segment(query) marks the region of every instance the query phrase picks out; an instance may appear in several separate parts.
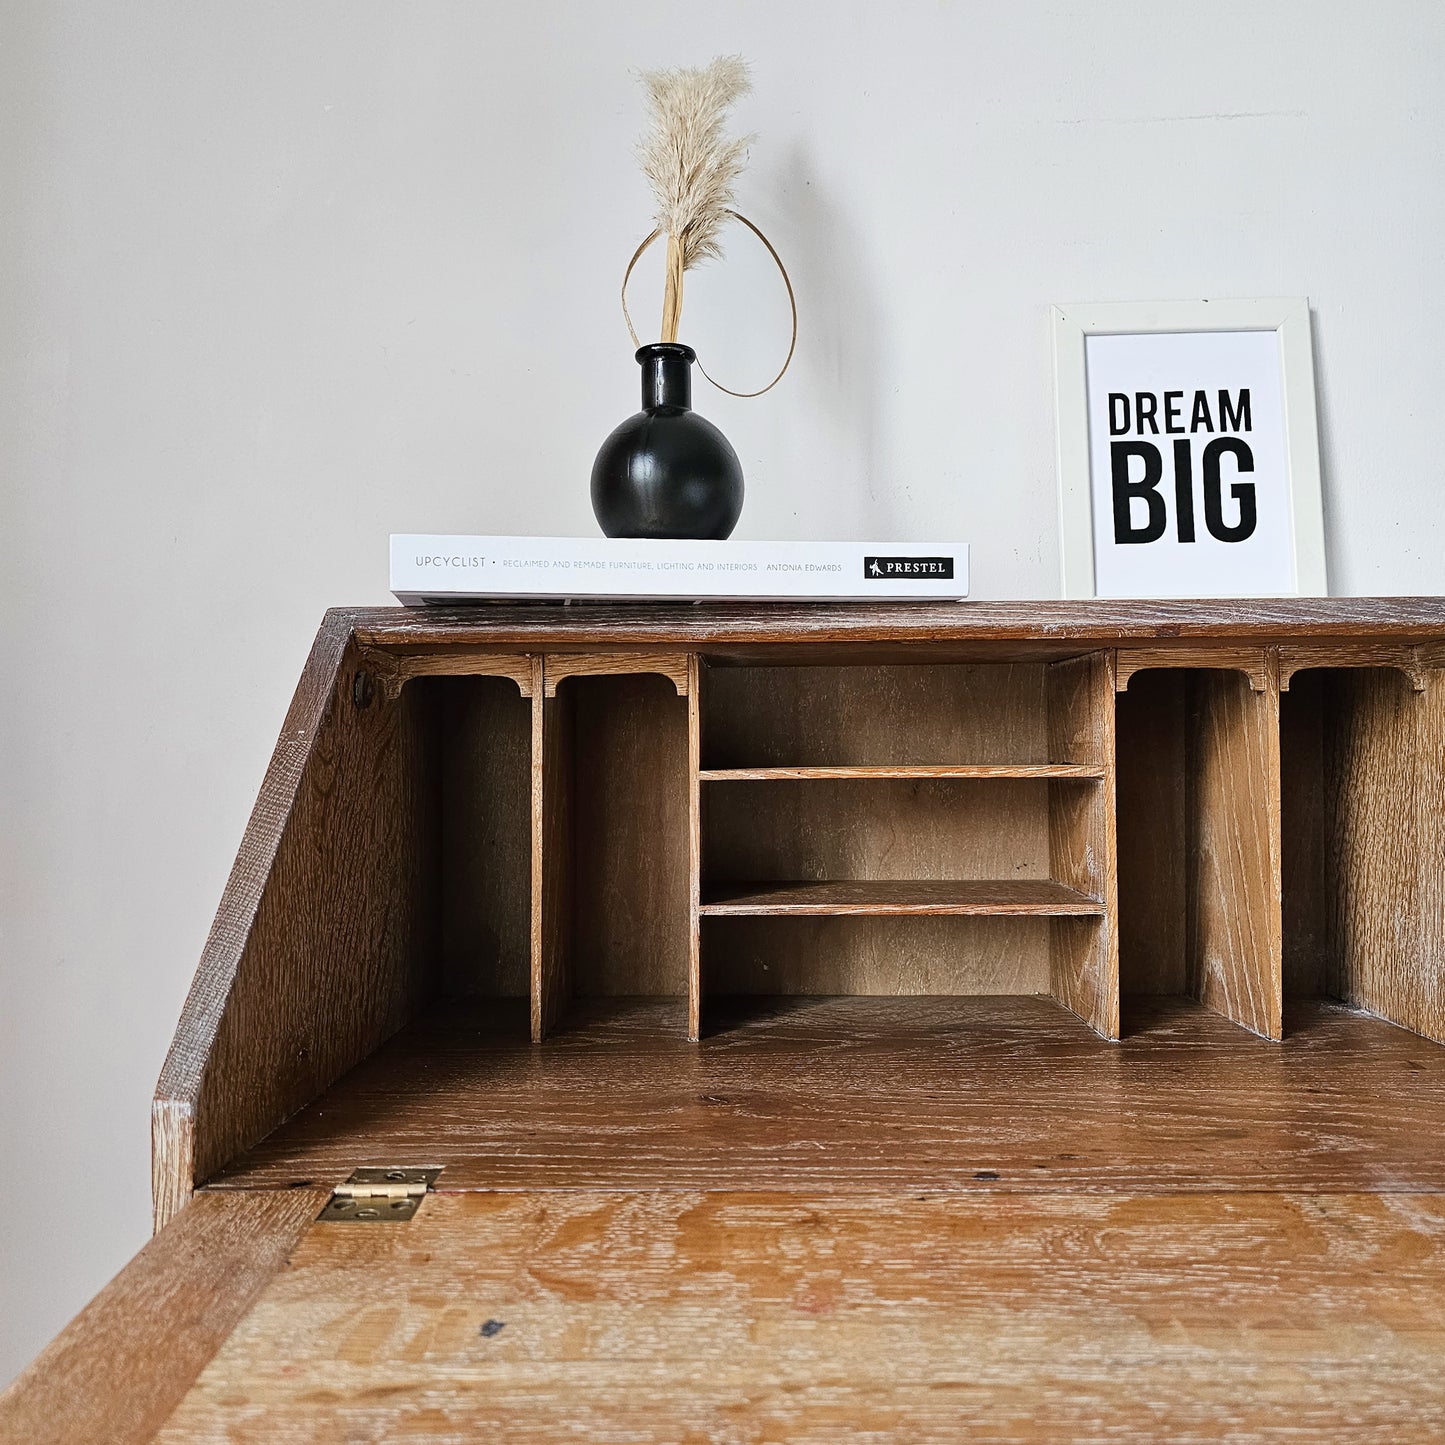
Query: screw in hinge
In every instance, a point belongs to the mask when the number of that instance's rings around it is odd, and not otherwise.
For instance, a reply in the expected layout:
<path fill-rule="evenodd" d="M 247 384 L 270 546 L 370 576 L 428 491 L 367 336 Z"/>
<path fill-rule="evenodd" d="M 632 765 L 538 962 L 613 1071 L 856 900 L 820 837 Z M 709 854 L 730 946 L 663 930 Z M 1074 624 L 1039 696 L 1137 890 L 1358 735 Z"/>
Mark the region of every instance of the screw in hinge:
<path fill-rule="evenodd" d="M 368 708 L 375 696 L 375 681 L 371 674 L 364 670 L 359 670 L 354 676 L 352 689 L 354 704 L 359 711 Z"/>

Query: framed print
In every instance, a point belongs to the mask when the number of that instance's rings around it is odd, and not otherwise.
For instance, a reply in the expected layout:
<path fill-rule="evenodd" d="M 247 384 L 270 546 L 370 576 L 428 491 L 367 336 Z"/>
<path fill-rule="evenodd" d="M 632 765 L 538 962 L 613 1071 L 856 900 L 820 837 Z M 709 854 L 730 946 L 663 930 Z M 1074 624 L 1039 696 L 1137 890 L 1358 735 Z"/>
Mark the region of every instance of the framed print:
<path fill-rule="evenodd" d="M 1309 310 L 1305 299 L 1054 306 L 1053 325 L 1063 588 L 1065 597 L 1235 597 L 1326 594 L 1326 578 Z"/>

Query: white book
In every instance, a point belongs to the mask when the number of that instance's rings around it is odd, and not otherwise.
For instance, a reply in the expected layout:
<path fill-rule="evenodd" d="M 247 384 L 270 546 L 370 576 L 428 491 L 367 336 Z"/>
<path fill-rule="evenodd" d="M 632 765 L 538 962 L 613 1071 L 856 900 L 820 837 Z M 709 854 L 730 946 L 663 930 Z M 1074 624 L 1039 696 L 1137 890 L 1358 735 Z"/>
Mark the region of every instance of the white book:
<path fill-rule="evenodd" d="M 954 542 L 780 542 L 464 536 L 394 533 L 390 540 L 390 584 L 397 599 L 408 606 L 479 600 L 800 600 L 833 601 L 907 599 L 962 600 L 968 593 L 968 545 Z"/>

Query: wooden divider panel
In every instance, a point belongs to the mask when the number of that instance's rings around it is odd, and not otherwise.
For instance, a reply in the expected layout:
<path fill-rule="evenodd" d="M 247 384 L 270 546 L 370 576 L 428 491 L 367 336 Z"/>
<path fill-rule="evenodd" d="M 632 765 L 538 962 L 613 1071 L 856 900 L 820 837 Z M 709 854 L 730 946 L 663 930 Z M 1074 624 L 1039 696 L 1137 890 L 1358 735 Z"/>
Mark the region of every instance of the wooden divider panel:
<path fill-rule="evenodd" d="M 701 945 L 702 802 L 700 781 L 701 755 L 701 688 L 702 666 L 698 654 L 690 654 L 688 661 L 688 760 L 687 764 L 688 830 L 689 943 L 688 966 L 688 1038 L 694 1042 L 700 1039 L 702 986 Z"/>
<path fill-rule="evenodd" d="M 1189 675 L 1192 698 L 1186 759 L 1186 801 L 1193 854 L 1188 901 L 1188 981 L 1192 992 L 1210 1007 L 1268 1039 L 1282 1037 L 1282 921 L 1281 902 L 1279 700 L 1276 686 L 1255 692 L 1243 673 L 1206 671 Z"/>
<path fill-rule="evenodd" d="M 1120 1030 L 1119 1002 L 1114 780 L 1115 686 L 1113 653 L 1103 651 L 1048 666 L 1046 679 L 1049 756 L 1052 762 L 1102 765 L 1105 775 L 1097 781 L 1054 781 L 1049 784 L 1049 872 L 1053 879 L 1103 902 L 1103 915 L 1096 918 L 1055 918 L 1050 925 L 1050 977 L 1052 994 L 1107 1039 L 1118 1039 Z"/>
<path fill-rule="evenodd" d="M 549 698 L 544 683 L 544 659 L 535 658 L 532 694 L 532 781 L 531 1036 L 539 1043 L 557 1023 L 570 997 L 570 964 L 573 906 L 572 870 L 573 714 L 571 694 Z"/>

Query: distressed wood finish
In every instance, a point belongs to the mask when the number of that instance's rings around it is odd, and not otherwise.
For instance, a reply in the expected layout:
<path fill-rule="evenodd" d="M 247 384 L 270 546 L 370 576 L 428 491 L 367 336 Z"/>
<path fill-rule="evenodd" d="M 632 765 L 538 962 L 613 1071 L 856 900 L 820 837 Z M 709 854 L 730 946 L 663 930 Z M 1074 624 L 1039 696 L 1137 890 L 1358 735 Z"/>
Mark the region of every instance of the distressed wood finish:
<path fill-rule="evenodd" d="M 1050 879 L 1006 879 L 1002 880 L 942 880 L 788 881 L 718 885 L 702 900 L 701 911 L 706 916 L 753 915 L 913 915 L 1098 917 L 1105 912 L 1105 902 Z"/>
<path fill-rule="evenodd" d="M 1050 929 L 1050 992 L 1105 1038 L 1118 1039 L 1120 1028 L 1115 847 L 1114 714 L 1115 671 L 1113 653 L 1101 651 L 1071 661 L 1052 664 L 1046 674 L 1048 749 L 1052 760 L 1092 765 L 1104 770 L 1099 786 L 1083 788 L 1056 781 L 1049 785 L 1049 873 L 1059 883 L 1100 902 L 1097 918 L 1059 918 Z"/>
<path fill-rule="evenodd" d="M 561 1018 L 571 993 L 571 957 L 573 902 L 572 836 L 573 832 L 573 697 L 570 690 L 562 697 L 546 696 L 543 659 L 535 659 L 532 724 L 531 987 L 530 1032 L 533 1043 L 541 1042 Z"/>
<path fill-rule="evenodd" d="M 745 782 L 707 789 L 707 817 L 704 838 L 705 888 L 737 880 L 1040 879 L 1049 877 L 1048 828 L 1049 784 L 1040 780 L 820 780 Z M 1097 788 L 1097 783 L 1067 785 L 1074 792 Z"/>
<path fill-rule="evenodd" d="M 1096 780 L 1105 777 L 1105 768 L 1101 765 L 1047 763 L 1043 764 L 955 765 L 924 766 L 908 765 L 744 768 L 703 770 L 701 780 L 707 782 L 785 781 L 794 780 L 996 780 L 1004 779 L 1041 780 L 1057 779 Z"/>
<path fill-rule="evenodd" d="M 484 676 L 510 679 L 525 698 L 531 695 L 532 679 L 532 661 L 528 655 L 499 653 L 485 648 L 461 646 L 434 653 L 401 653 L 378 647 L 365 647 L 360 652 L 362 665 L 379 679 L 388 698 L 395 698 L 407 682 L 416 677 L 450 676 Z"/>
<path fill-rule="evenodd" d="M 1445 1190 L 1445 1049 L 1338 1004 L 1294 1004 L 1283 1044 L 1263 1041 L 1191 999 L 1135 999 L 1122 1042 L 1105 1042 L 1069 1011 L 1047 998 L 712 998 L 701 1044 L 684 1039 L 684 1001 L 580 1000 L 570 1025 L 539 1057 L 492 1005 L 451 1004 L 401 1035 L 220 1177 L 222 1187 L 276 1187 L 299 1179 L 334 1184 L 360 1163 L 400 1159 L 436 1147 L 447 1189 L 783 1189 L 923 1191 Z"/>
<path fill-rule="evenodd" d="M 1326 716 L 1325 797 L 1326 898 L 1330 901 L 1331 956 L 1339 991 L 1351 1001 L 1429 1037 L 1445 1042 L 1445 674 L 1431 670 L 1419 691 L 1399 671 L 1361 670 L 1329 676 L 1330 707 Z"/>
<path fill-rule="evenodd" d="M 1194 674 L 1189 680 L 1193 695 L 1186 797 L 1191 823 L 1193 860 L 1188 905 L 1190 991 L 1210 1006 L 1264 1038 L 1279 1039 L 1282 1027 L 1282 875 L 1280 832 L 1280 744 L 1278 691 L 1272 687 L 1256 692 L 1234 672 Z"/>
<path fill-rule="evenodd" d="M 1137 673 L 1127 693 L 1118 695 L 1116 721 L 1117 781 L 1117 875 L 1121 994 L 1184 994 L 1187 986 L 1188 877 L 1192 860 L 1186 805 L 1188 703 L 1185 674 L 1178 670 Z"/>
<path fill-rule="evenodd" d="M 975 607 L 480 608 L 463 613 L 331 613 L 301 684 L 157 1095 L 155 1114 L 157 1219 L 180 1215 L 0 1406 L 0 1431 L 26 1438 L 145 1439 L 178 1399 L 163 1439 L 556 1438 L 579 1427 L 606 1438 L 893 1436 L 951 1438 L 1410 1440 L 1445 1430 L 1437 1357 L 1445 1345 L 1445 1051 L 1416 1034 L 1445 1035 L 1445 604 L 1413 603 L 985 604 Z M 427 1162 L 445 1171 L 412 1227 L 311 1229 L 277 1272 L 328 1187 L 364 1164 Z M 259 1301 L 184 1394 L 259 1289 Z"/>
<path fill-rule="evenodd" d="M 989 603 L 962 605 L 501 607 L 330 612 L 298 689 L 158 1088 L 153 1113 L 156 1222 L 170 1218 L 195 1187 L 415 1015 L 435 991 L 513 994 L 522 987 L 522 849 L 527 855 L 526 970 L 534 1039 L 553 1029 L 576 993 L 686 991 L 685 1033 L 700 1031 L 704 990 L 1051 990 L 1107 1033 L 1117 1032 L 1118 969 L 1126 990 L 1191 988 L 1250 1028 L 1277 1035 L 1282 988 L 1344 996 L 1438 1038 L 1444 1031 L 1439 665 L 1445 658 L 1445 601 L 1334 599 L 1220 603 Z M 1058 881 L 1103 905 L 1098 919 L 704 918 L 701 891 L 738 883 L 947 883 Z M 1138 710 L 1125 692 L 1117 704 L 1128 736 L 1152 732 L 1159 776 L 1126 760 L 1117 795 L 1127 842 L 1115 868 L 1113 744 L 1084 758 L 1062 756 L 1049 733 L 1050 679 L 1094 672 L 1115 651 L 1114 687 L 1188 670 L 1183 743 L 1170 699 Z M 520 713 L 479 701 L 513 685 L 531 711 L 529 839 L 518 838 L 523 800 L 503 783 Z M 1282 769 L 1276 716 L 1280 691 L 1320 673 L 1320 701 L 1287 712 L 1291 757 Z M 600 700 L 579 732 L 570 690 L 594 687 Z M 1286 847 L 1278 823 L 1282 797 L 1302 826 Z M 1085 711 L 1095 729 L 1113 726 L 1097 699 Z M 1390 689 L 1404 676 L 1414 710 Z M 670 704 L 646 673 L 670 682 Z"/>
<path fill-rule="evenodd" d="M 1284 644 L 1280 648 L 1280 690 L 1288 690 L 1296 673 L 1307 670 L 1378 667 L 1394 668 L 1408 677 L 1414 690 L 1424 691 L 1428 670 L 1445 666 L 1445 644 L 1406 645 L 1359 641 L 1329 645 L 1307 644 Z"/>
<path fill-rule="evenodd" d="M 1138 648 L 1119 651 L 1116 668 L 1116 689 L 1126 691 L 1132 679 L 1138 672 L 1182 668 L 1200 668 L 1235 671 L 1245 675 L 1252 691 L 1263 692 L 1273 689 L 1276 663 L 1269 649 L 1216 647 L 1209 649 L 1173 647 L 1169 648 Z"/>
<path fill-rule="evenodd" d="M 673 1192 L 667 1194 L 441 1195 L 426 1201 L 403 1248 L 378 1248 L 352 1230 L 315 1227 L 158 1437 L 162 1445 L 219 1439 L 313 1440 L 332 1437 L 339 1416 L 355 1439 L 553 1441 L 577 1435 L 615 1441 L 841 1439 L 1145 1441 L 1425 1441 L 1445 1433 L 1445 1202 L 1437 1197 L 1306 1195 L 1138 1198 L 1020 1197 L 1008 1200 Z"/>
<path fill-rule="evenodd" d="M 1289 690 L 1280 692 L 1283 985 L 1286 998 L 1344 997 L 1327 875 L 1328 835 L 1334 824 L 1331 808 L 1327 808 L 1325 775 L 1326 713 L 1335 714 L 1339 695 L 1324 671 L 1306 670 L 1292 678 Z M 1341 876 L 1335 886 L 1350 886 Z"/>
<path fill-rule="evenodd" d="M 701 713 L 701 662 L 695 653 L 689 659 L 688 698 L 688 749 L 687 772 L 688 806 L 688 869 L 689 915 L 687 993 L 688 999 L 688 1038 L 694 1042 L 700 1038 L 702 1002 L 701 914 L 703 806 L 700 787 L 702 718 Z"/>
<path fill-rule="evenodd" d="M 1243 670 L 1195 668 L 1144 672 L 1137 695 L 1121 697 L 1119 707 L 1122 784 L 1119 824 L 1125 838 L 1118 875 L 1127 989 L 1154 993 L 1185 989 L 1236 1022 L 1267 1038 L 1280 1038 L 1283 988 L 1283 886 L 1279 693 L 1274 685 L 1257 692 Z M 1274 655 L 1266 653 L 1266 673 L 1273 677 Z M 1292 869 L 1293 882 L 1305 877 Z"/>
<path fill-rule="evenodd" d="M 392 701 L 359 677 L 365 672 L 346 614 L 330 613 L 318 637 L 285 721 L 157 1087 L 153 1116 L 153 1165 L 157 1228 L 185 1202 L 196 1180 L 204 1178 L 299 1108 L 406 1022 L 431 989 L 437 948 L 432 816 L 421 748 L 422 708 L 407 692 Z"/>
<path fill-rule="evenodd" d="M 685 697 L 674 696 L 664 679 L 649 674 L 577 677 L 566 685 L 575 691 L 576 716 L 573 815 L 573 987 L 575 995 L 687 995 L 690 949 L 688 710 Z"/>
<path fill-rule="evenodd" d="M 1315 640 L 1438 643 L 1445 639 L 1445 598 L 1389 598 L 1267 599 L 1241 601 L 1105 600 L 859 604 L 722 603 L 552 607 L 518 604 L 481 607 L 356 609 L 346 614 L 361 643 L 412 651 L 470 645 L 504 648 L 649 647 L 712 651 L 774 649 L 790 644 L 850 646 L 901 643 L 944 648 L 951 643 L 1001 643 L 1074 644 L 1081 649 L 1140 643 L 1264 644 Z"/>
<path fill-rule="evenodd" d="M 438 866 L 441 948 L 441 988 L 446 994 L 528 997 L 531 974 L 531 776 L 534 709 L 530 686 L 519 694 L 512 680 L 484 675 L 428 679 L 413 690 L 429 690 L 438 770 L 436 809 L 440 819 Z"/>
<path fill-rule="evenodd" d="M 1049 764 L 1043 706 L 1043 664 L 715 668 L 708 679 L 704 763 L 707 769 L 1034 764 Z"/>
<path fill-rule="evenodd" d="M 643 674 L 660 674 L 672 682 L 678 695 L 687 695 L 690 682 L 690 653 L 663 654 L 607 652 L 569 654 L 553 653 L 546 656 L 546 691 L 548 696 L 555 696 L 560 682 L 569 677 L 616 677 Z"/>
<path fill-rule="evenodd" d="M 704 707 L 704 760 L 729 766 L 704 772 L 707 810 L 703 841 L 704 895 L 703 957 L 708 989 L 723 992 L 830 992 L 1039 991 L 1049 988 L 1049 934 L 1042 928 L 880 926 L 868 917 L 1094 912 L 1075 895 L 1049 891 L 1049 780 L 1065 774 L 1068 788 L 1096 788 L 1104 767 L 1050 761 L 1044 665 L 710 668 Z M 785 927 L 766 924 L 768 914 L 793 916 Z M 854 923 L 821 921 L 851 914 Z"/>
<path fill-rule="evenodd" d="M 781 995 L 808 998 L 842 994 L 874 997 L 946 995 L 1035 995 L 1049 992 L 1049 916 L 1040 915 L 853 914 L 709 915 L 703 926 L 704 966 L 707 993 L 725 1012 L 725 995 L 750 995 L 771 1000 Z"/>
<path fill-rule="evenodd" d="M 150 1242 L 0 1397 L 0 1439 L 26 1445 L 139 1445 L 150 1440 L 287 1257 L 327 1199 L 325 1191 L 304 1190 L 215 1192 L 198 1196 L 167 1229 Z"/>

